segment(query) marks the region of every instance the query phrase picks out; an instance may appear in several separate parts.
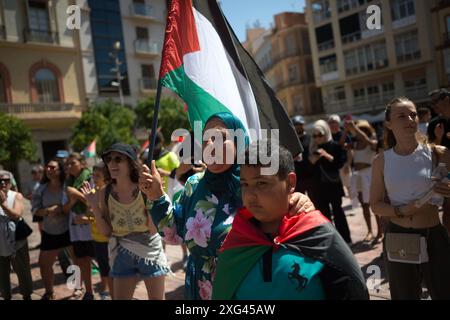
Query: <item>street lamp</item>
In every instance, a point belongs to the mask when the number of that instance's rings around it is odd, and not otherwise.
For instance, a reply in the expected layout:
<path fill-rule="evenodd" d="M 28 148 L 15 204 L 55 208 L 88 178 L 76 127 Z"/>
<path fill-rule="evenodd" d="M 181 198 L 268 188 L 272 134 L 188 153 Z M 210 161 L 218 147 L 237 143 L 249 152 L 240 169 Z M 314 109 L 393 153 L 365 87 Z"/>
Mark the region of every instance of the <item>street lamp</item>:
<path fill-rule="evenodd" d="M 111 72 L 115 72 L 116 74 L 117 82 L 112 81 L 111 85 L 113 86 L 117 86 L 119 90 L 120 103 L 122 107 L 124 106 L 124 102 L 121 79 L 122 80 L 123 79 L 120 73 L 120 66 L 122 63 L 119 59 L 119 52 L 121 48 L 121 44 L 120 41 L 116 41 L 113 46 L 115 52 L 111 52 L 110 51 L 109 56 L 114 59 L 115 64 L 115 68 L 111 68 Z"/>

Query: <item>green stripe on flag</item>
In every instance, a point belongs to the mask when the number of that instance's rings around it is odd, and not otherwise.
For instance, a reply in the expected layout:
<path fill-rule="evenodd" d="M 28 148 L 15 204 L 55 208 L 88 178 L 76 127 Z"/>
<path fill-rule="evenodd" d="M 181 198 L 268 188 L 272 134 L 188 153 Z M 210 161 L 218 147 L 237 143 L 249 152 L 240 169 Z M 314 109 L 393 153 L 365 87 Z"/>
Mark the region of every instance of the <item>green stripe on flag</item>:
<path fill-rule="evenodd" d="M 227 300 L 232 299 L 236 291 L 248 273 L 259 259 L 261 258 L 266 251 L 271 249 L 271 247 L 265 246 L 254 246 L 250 247 L 238 247 L 226 250 L 219 255 L 216 271 L 216 275 L 213 284 L 213 288 L 212 299 L 217 300 Z"/>
<path fill-rule="evenodd" d="M 165 77 L 161 79 L 162 85 L 170 89 L 179 95 L 182 100 L 187 104 L 189 119 L 192 128 L 194 128 L 194 121 L 202 121 L 202 130 L 207 119 L 212 115 L 219 112 L 228 112 L 233 114 L 232 111 L 217 100 L 210 94 L 193 82 L 185 73 L 183 64 L 181 67 L 172 71 L 167 73 Z"/>

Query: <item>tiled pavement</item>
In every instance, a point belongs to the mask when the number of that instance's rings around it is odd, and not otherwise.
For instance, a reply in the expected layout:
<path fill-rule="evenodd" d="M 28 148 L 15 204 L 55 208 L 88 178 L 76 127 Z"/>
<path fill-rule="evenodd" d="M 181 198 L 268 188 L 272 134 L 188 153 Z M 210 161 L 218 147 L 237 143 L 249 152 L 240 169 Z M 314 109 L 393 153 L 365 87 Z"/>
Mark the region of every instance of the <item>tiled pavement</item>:
<path fill-rule="evenodd" d="M 347 216 L 354 244 L 352 248 L 359 263 L 368 282 L 371 299 L 377 300 L 390 298 L 388 285 L 383 268 L 381 258 L 382 244 L 372 247 L 360 241 L 364 238 L 367 232 L 361 208 L 354 210 L 354 215 Z M 172 268 L 173 274 L 166 278 L 166 299 L 175 300 L 183 299 L 184 273 L 182 266 L 182 251 L 180 246 L 174 246 L 166 245 L 166 253 Z M 36 300 L 40 299 L 44 292 L 42 281 L 41 281 L 39 268 L 37 263 L 38 259 L 39 250 L 30 249 L 30 257 L 32 268 L 33 285 L 34 293 L 31 299 Z M 65 279 L 59 267 L 55 264 L 55 293 L 57 299 L 73 300 L 77 298 L 72 296 L 73 291 L 68 288 L 65 283 Z M 35 224 L 31 223 L 31 216 L 29 212 L 29 203 L 26 203 L 25 217 L 28 223 L 33 227 L 35 231 L 29 238 L 29 247 L 34 248 L 40 241 L 40 237 Z M 139 282 L 134 295 L 134 299 L 147 299 L 147 294 L 143 282 Z M 21 299 L 17 286 L 18 282 L 15 273 L 11 273 L 11 278 L 13 289 L 13 299 Z M 344 198 L 344 208 L 347 214 L 351 213 L 348 199 Z M 93 275 L 93 281 L 95 288 L 99 281 L 99 275 Z M 379 274 L 382 276 L 379 280 L 373 279 Z M 372 223 L 376 230 L 375 217 Z M 96 299 L 100 298 L 96 293 Z"/>

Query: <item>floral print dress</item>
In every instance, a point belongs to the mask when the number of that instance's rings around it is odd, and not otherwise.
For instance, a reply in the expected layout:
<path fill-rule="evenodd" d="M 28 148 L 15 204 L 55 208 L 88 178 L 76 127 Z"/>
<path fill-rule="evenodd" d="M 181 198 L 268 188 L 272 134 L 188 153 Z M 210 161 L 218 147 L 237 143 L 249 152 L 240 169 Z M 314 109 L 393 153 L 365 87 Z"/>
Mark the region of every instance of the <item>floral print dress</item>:
<path fill-rule="evenodd" d="M 230 230 L 236 211 L 241 205 L 240 195 L 225 192 L 218 196 L 212 193 L 206 184 L 203 172 L 190 177 L 186 183 L 184 191 L 178 200 L 172 204 L 167 194 L 153 202 L 149 202 L 149 211 L 160 233 L 167 244 L 180 244 L 184 241 L 190 252 L 186 273 L 186 281 L 185 286 L 187 299 L 195 299 L 210 300 L 212 293 L 212 281 L 214 277 L 218 250 Z M 238 187 L 235 193 L 240 192 Z"/>

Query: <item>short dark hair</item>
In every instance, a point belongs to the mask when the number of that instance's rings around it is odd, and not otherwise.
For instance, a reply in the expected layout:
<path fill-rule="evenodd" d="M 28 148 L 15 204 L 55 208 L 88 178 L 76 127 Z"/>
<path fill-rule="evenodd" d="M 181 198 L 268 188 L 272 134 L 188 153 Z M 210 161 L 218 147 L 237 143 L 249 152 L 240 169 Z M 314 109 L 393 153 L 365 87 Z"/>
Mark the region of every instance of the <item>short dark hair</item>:
<path fill-rule="evenodd" d="M 129 170 L 129 174 L 130 180 L 134 183 L 139 183 L 139 165 L 137 160 L 135 161 L 130 158 L 126 156 L 123 158 L 125 158 L 128 164 Z M 104 180 L 106 184 L 116 184 L 116 180 L 112 178 L 109 172 L 107 165 L 104 165 L 103 170 Z"/>
<path fill-rule="evenodd" d="M 294 159 L 290 151 L 284 147 L 280 145 L 276 150 L 272 150 L 272 146 L 270 140 L 264 139 L 263 140 L 259 140 L 252 143 L 246 148 L 244 155 L 244 159 L 245 163 L 241 166 L 260 167 L 258 168 L 270 167 L 271 163 L 266 164 L 262 164 L 259 154 L 261 153 L 268 156 L 273 157 L 278 157 L 279 161 L 279 166 L 278 170 L 277 175 L 281 180 L 287 179 L 288 174 L 295 171 Z"/>
<path fill-rule="evenodd" d="M 425 107 L 421 107 L 417 109 L 417 113 L 419 117 L 420 118 L 426 115 L 432 111 L 429 108 Z"/>

